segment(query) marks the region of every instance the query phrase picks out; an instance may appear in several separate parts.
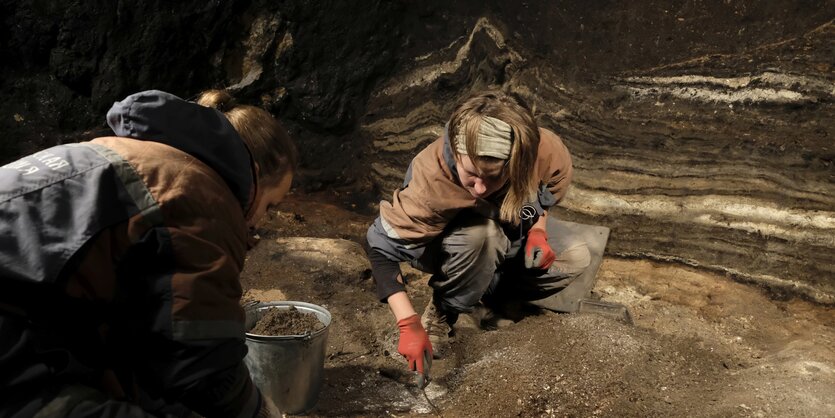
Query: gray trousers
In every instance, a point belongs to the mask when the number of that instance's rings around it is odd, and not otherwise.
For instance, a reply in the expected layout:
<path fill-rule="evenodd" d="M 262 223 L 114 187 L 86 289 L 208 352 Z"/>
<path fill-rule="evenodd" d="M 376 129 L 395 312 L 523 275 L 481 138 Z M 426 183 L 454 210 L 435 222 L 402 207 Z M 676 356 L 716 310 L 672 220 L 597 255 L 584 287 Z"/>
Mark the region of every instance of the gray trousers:
<path fill-rule="evenodd" d="M 455 220 L 440 237 L 431 244 L 420 258 L 411 262 L 414 267 L 432 274 L 429 284 L 434 289 L 433 296 L 436 303 L 446 310 L 454 312 L 470 312 L 484 296 L 500 299 L 518 299 L 538 305 L 564 288 L 575 278 L 584 272 L 590 263 L 590 253 L 585 241 L 569 233 L 552 218 L 548 218 L 546 226 L 549 244 L 556 254 L 556 260 L 548 270 L 528 269 L 524 268 L 524 238 L 511 242 L 499 224 L 493 220 L 477 216 L 467 216 Z"/>

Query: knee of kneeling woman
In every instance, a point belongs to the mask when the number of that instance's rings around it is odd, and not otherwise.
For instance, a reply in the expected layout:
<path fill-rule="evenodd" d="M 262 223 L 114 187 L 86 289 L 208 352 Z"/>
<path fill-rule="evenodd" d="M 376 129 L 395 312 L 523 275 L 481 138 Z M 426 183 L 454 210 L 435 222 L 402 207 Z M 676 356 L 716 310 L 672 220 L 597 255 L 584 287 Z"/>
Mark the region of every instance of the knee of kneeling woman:
<path fill-rule="evenodd" d="M 590 265 L 591 259 L 590 252 L 585 242 L 581 242 L 571 246 L 558 255 L 558 260 L 565 271 L 577 274 L 581 273 Z"/>
<path fill-rule="evenodd" d="M 494 249 L 502 251 L 506 251 L 508 244 L 508 240 L 499 224 L 492 220 L 485 220 L 485 221 L 456 228 L 444 241 L 448 244 L 453 244 L 450 249 L 454 250 L 457 246 L 459 250 L 467 252 L 480 252 L 485 249 Z"/>

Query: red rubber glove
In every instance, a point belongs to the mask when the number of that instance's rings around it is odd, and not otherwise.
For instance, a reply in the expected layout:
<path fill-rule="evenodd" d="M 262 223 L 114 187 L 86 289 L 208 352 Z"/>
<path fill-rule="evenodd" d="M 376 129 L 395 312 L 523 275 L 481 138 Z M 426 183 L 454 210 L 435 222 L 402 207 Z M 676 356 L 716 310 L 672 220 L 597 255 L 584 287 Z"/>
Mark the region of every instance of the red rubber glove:
<path fill-rule="evenodd" d="M 409 317 L 399 320 L 397 324 L 400 334 L 398 348 L 398 352 L 406 358 L 410 370 L 418 372 L 421 384 L 427 380 L 433 356 L 433 350 L 427 334 L 420 321 L 420 317 L 416 314 Z"/>
<path fill-rule="evenodd" d="M 543 229 L 536 228 L 529 230 L 525 247 L 525 267 L 529 269 L 533 268 L 540 269 L 548 269 L 555 260 L 556 256 L 547 241 L 547 232 Z"/>

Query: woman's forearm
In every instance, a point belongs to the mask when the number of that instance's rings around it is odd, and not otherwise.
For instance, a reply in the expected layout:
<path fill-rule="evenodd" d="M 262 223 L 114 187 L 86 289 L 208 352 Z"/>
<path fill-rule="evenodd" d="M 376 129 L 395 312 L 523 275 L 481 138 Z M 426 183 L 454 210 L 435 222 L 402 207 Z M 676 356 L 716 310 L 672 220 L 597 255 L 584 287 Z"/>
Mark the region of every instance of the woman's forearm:
<path fill-rule="evenodd" d="M 546 230 L 548 212 L 544 211 L 542 215 L 540 215 L 537 221 L 532 225 L 531 229 L 539 229 Z"/>
<path fill-rule="evenodd" d="M 402 319 L 407 318 L 416 314 L 416 312 L 412 305 L 406 291 L 400 291 L 389 296 L 387 301 L 392 312 L 398 321 Z"/>

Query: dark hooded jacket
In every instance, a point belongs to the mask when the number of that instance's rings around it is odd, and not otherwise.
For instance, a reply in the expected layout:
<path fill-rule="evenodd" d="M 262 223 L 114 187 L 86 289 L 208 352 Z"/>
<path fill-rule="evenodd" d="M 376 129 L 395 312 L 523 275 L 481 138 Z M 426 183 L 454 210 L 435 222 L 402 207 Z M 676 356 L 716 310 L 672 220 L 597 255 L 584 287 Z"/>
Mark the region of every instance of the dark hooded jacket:
<path fill-rule="evenodd" d="M 224 114 L 159 91 L 140 92 L 114 104 L 106 119 L 117 136 L 97 138 L 89 142 L 57 146 L 0 167 L 0 405 L 34 405 L 30 394 L 59 382 L 77 382 L 96 387 L 116 399 L 135 401 L 138 396 L 180 403 L 205 416 L 253 416 L 261 402 L 242 360 L 246 352 L 239 276 L 243 266 L 247 234 L 245 216 L 255 189 L 250 153 Z"/>

